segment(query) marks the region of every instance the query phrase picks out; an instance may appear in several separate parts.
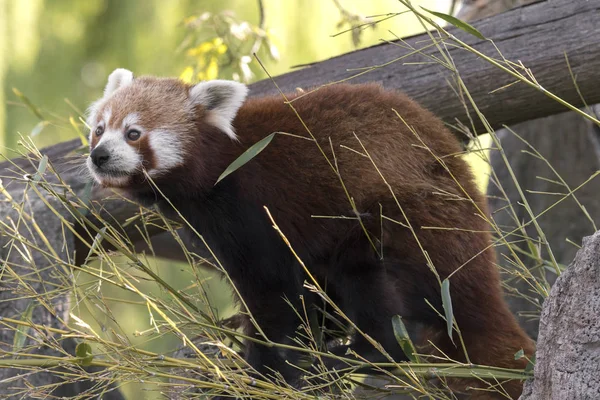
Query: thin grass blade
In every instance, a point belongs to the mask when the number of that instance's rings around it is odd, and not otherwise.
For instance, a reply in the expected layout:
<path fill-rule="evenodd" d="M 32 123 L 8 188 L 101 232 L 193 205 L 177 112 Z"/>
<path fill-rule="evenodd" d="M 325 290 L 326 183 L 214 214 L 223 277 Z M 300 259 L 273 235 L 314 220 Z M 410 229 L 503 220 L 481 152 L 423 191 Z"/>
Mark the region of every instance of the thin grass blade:
<path fill-rule="evenodd" d="M 440 18 L 452 25 L 467 32 L 480 39 L 485 40 L 486 38 L 475 28 L 471 25 L 457 18 L 447 14 L 433 11 L 426 8 L 422 7 L 423 9 L 439 18 Z"/>

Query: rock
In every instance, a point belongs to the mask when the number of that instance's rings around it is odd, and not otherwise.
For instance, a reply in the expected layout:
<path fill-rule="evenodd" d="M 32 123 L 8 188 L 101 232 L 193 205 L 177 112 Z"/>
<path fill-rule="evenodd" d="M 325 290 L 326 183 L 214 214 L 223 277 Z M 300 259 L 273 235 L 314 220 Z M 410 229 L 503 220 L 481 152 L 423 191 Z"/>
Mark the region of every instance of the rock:
<path fill-rule="evenodd" d="M 543 306 L 537 348 L 534 378 L 526 383 L 521 400 L 564 399 L 575 400 L 600 399 L 600 231 L 584 239 L 583 246 L 568 269 L 559 276 Z"/>

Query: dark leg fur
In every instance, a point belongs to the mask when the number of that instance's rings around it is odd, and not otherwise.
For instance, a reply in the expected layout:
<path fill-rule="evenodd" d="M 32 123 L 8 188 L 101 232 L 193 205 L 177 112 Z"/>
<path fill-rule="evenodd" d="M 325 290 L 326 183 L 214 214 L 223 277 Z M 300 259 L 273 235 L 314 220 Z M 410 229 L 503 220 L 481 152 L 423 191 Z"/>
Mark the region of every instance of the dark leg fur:
<path fill-rule="evenodd" d="M 296 328 L 301 324 L 292 307 L 301 310 L 299 299 L 301 292 L 301 286 L 289 281 L 285 289 L 281 287 L 248 287 L 242 284 L 239 291 L 260 328 L 270 341 L 277 343 L 291 343 L 290 339 L 296 336 Z M 261 374 L 265 376 L 271 376 L 277 372 L 281 374 L 287 383 L 295 384 L 299 376 L 299 370 L 293 366 L 297 361 L 297 355 L 289 351 L 285 352 L 276 347 L 268 347 L 246 340 L 245 360 Z M 252 323 L 248 321 L 244 329 L 246 335 L 265 340 Z M 289 303 L 285 301 L 284 297 L 288 299 Z"/>
<path fill-rule="evenodd" d="M 235 182 L 223 180 L 203 202 L 193 202 L 180 197 L 176 206 L 204 238 L 234 283 L 248 309 L 267 338 L 274 343 L 289 343 L 300 323 L 286 298 L 295 309 L 300 309 L 300 296 L 303 290 L 303 273 L 289 249 L 272 227 L 262 207 L 240 201 Z M 298 356 L 289 352 L 283 353 L 276 347 L 268 347 L 246 340 L 245 360 L 258 372 L 266 377 L 274 375 L 274 371 L 280 373 L 288 383 L 295 383 L 299 376 L 299 370 L 286 363 L 286 360 L 293 364 Z M 248 321 L 245 325 L 245 333 L 260 340 L 268 340 L 261 336 L 253 324 Z"/>
<path fill-rule="evenodd" d="M 334 287 L 341 299 L 341 304 L 338 304 L 359 330 L 381 345 L 390 357 L 397 361 L 406 360 L 394 336 L 391 322 L 394 315 L 401 314 L 400 303 L 393 284 L 387 277 L 382 265 L 378 264 L 375 265 L 357 265 L 354 271 L 357 275 L 342 275 Z M 389 362 L 388 358 L 379 350 L 362 334 L 357 332 L 350 347 L 360 356 L 371 362 Z M 345 352 L 344 346 L 334 350 L 339 356 Z M 330 366 L 339 368 L 346 366 L 342 363 L 335 362 Z"/>
<path fill-rule="evenodd" d="M 349 233 L 345 240 L 339 246 L 327 270 L 332 296 L 340 301 L 336 303 L 363 334 L 356 332 L 353 342 L 349 347 L 361 357 L 371 362 L 389 362 L 389 358 L 376 347 L 365 335 L 381 345 L 386 353 L 394 360 L 401 361 L 406 359 L 394 336 L 392 326 L 392 316 L 397 315 L 405 315 L 403 304 L 397 290 L 394 277 L 389 275 L 385 264 L 380 260 L 361 230 L 358 229 Z M 348 366 L 344 363 L 332 359 L 325 365 L 339 369 Z M 349 346 L 341 346 L 331 351 L 335 354 L 343 356 Z"/>

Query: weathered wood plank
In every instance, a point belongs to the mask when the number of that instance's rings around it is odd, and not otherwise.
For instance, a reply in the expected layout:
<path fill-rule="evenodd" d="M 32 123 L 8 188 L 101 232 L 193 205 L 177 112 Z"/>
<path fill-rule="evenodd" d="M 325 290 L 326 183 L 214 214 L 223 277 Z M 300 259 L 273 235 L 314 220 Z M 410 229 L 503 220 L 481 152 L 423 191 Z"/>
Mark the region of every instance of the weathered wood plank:
<path fill-rule="evenodd" d="M 549 0 L 511 10 L 493 17 L 474 22 L 474 26 L 486 37 L 493 40 L 507 60 L 520 61 L 533 72 L 538 82 L 547 90 L 578 107 L 584 106 L 573 84 L 565 59 L 566 54 L 583 96 L 588 104 L 600 103 L 600 91 L 596 90 L 600 75 L 600 6 L 599 0 L 579 1 Z M 520 83 L 503 90 L 495 91 L 515 81 L 513 77 L 463 49 L 452 48 L 449 53 L 474 100 L 493 128 L 555 114 L 567 109 L 537 90 Z M 469 126 L 463 105 L 446 80 L 454 82 L 453 74 L 439 64 L 405 64 L 431 62 L 421 54 L 416 54 L 401 61 L 371 71 L 353 79 L 352 82 L 380 81 L 385 87 L 401 90 L 443 119 L 450 122 L 457 118 Z M 398 46 L 398 42 L 392 42 L 345 54 L 275 78 L 275 81 L 282 90 L 292 90 L 297 87 L 307 88 L 345 79 L 356 74 L 356 69 L 386 64 L 411 52 Z M 482 40 L 456 29 L 448 29 L 452 34 L 484 54 L 499 58 L 491 42 Z M 251 95 L 278 92 L 269 79 L 251 85 Z M 431 40 L 424 34 L 404 39 L 413 46 L 421 49 L 431 44 Z M 440 55 L 434 48 L 425 53 Z M 476 128 L 481 129 L 481 123 L 476 123 Z"/>

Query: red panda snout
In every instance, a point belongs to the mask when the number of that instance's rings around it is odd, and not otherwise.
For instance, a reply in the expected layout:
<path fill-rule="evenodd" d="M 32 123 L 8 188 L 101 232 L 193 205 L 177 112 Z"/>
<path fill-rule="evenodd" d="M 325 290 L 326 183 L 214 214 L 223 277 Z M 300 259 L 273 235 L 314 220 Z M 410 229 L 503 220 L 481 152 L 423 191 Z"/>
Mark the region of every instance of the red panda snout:
<path fill-rule="evenodd" d="M 130 177 L 140 172 L 145 162 L 143 154 L 140 150 L 140 143 L 143 133 L 143 128 L 137 124 L 138 118 L 137 113 L 129 113 L 118 125 L 114 123 L 114 117 L 112 111 L 112 107 L 107 105 L 102 110 L 91 125 L 90 144 L 91 151 L 87 161 L 87 166 L 93 177 L 99 183 L 106 186 L 123 186 L 130 181 Z"/>

